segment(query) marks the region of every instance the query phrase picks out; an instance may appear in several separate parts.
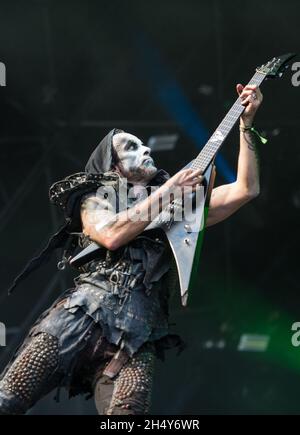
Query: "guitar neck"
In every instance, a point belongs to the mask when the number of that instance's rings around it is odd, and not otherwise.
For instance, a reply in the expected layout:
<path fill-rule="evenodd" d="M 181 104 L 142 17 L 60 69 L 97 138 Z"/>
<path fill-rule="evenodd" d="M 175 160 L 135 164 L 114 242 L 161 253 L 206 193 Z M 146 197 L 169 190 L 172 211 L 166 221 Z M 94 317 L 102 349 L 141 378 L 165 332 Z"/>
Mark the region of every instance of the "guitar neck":
<path fill-rule="evenodd" d="M 215 157 L 229 133 L 245 109 L 245 108 L 241 103 L 240 98 L 238 98 L 233 105 L 217 128 L 214 132 L 197 157 L 192 163 L 191 166 L 192 169 L 200 169 L 204 173 L 208 167 Z M 257 71 L 247 85 L 256 85 L 258 86 L 262 83 L 266 76 L 265 74 L 258 72 Z"/>

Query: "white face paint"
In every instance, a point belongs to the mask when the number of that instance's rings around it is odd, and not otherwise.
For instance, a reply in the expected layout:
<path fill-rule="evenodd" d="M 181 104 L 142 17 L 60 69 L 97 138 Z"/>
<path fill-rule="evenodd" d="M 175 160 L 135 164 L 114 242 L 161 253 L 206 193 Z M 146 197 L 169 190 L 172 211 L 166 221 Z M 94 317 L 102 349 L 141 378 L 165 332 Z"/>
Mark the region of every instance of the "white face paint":
<path fill-rule="evenodd" d="M 157 170 L 153 160 L 150 156 L 151 151 L 149 147 L 144 146 L 140 139 L 128 133 L 119 133 L 113 136 L 113 145 L 118 157 L 117 167 L 121 174 L 128 179 L 129 182 L 145 184 L 156 174 Z"/>

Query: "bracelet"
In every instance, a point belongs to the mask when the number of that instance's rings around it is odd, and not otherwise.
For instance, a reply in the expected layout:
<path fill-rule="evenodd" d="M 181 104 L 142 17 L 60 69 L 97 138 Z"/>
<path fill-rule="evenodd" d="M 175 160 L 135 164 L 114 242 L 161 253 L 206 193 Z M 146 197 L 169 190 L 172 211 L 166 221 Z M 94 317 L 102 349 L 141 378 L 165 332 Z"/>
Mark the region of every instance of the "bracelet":
<path fill-rule="evenodd" d="M 260 133 L 255 129 L 253 125 L 249 126 L 245 126 L 245 127 L 240 125 L 240 127 L 239 127 L 241 132 L 246 132 L 248 131 L 254 133 L 259 139 L 262 144 L 266 144 L 268 141 L 267 139 L 260 135 Z"/>
<path fill-rule="evenodd" d="M 240 125 L 240 127 L 239 125 L 240 131 L 244 132 L 250 130 L 252 130 L 250 129 L 254 126 L 252 125 L 248 126 L 244 126 Z"/>

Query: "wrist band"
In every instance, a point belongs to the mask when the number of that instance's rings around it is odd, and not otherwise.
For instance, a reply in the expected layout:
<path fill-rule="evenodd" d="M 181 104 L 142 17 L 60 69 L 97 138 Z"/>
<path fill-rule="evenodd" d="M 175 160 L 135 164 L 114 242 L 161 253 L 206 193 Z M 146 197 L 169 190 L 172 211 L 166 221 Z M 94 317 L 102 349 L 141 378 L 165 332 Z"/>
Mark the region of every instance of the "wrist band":
<path fill-rule="evenodd" d="M 252 126 L 250 126 L 244 127 L 240 125 L 240 131 L 243 132 L 249 131 L 255 134 L 259 139 L 262 144 L 266 144 L 268 141 L 267 139 L 260 135 L 260 133 Z"/>

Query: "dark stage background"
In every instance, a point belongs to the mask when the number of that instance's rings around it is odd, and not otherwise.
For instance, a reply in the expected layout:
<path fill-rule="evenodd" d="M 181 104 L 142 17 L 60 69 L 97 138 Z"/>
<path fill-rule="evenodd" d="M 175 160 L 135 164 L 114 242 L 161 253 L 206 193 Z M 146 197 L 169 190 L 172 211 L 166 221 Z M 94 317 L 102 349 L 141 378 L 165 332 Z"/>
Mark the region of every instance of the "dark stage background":
<path fill-rule="evenodd" d="M 1 270 L 0 319 L 7 326 L 7 347 L 0 347 L 0 370 L 4 366 L 32 322 L 64 289 L 72 286 L 73 274 L 57 272 L 55 259 L 25 282 L 9 299 L 6 295 L 6 288 L 28 259 L 46 243 L 48 237 L 61 222 L 61 215 L 48 201 L 48 189 L 51 183 L 83 168 L 88 157 L 99 140 L 113 127 L 121 128 L 142 138 L 145 142 L 153 135 L 175 134 L 179 136 L 175 150 L 153 153 L 159 165 L 173 173 L 190 161 L 199 151 L 199 143 L 205 144 L 205 136 L 192 140 L 191 131 L 202 125 L 207 134 L 212 133 L 236 97 L 235 85 L 240 82 L 244 84 L 252 77 L 256 66 L 286 52 L 299 52 L 300 1 L 171 1 L 86 1 L 0 0 L 0 61 L 6 63 L 7 87 L 0 87 L 0 145 L 1 167 L 0 198 Z M 198 288 L 191 296 L 189 306 L 185 309 L 180 306 L 178 294 L 172 298 L 171 319 L 188 344 L 187 350 L 178 357 L 171 350 L 165 363 L 158 362 L 155 380 L 152 413 L 160 414 L 299 413 L 300 369 L 300 349 L 291 345 L 291 324 L 300 320 L 299 269 L 300 159 L 299 140 L 299 105 L 300 87 L 292 87 L 290 70 L 281 80 L 264 82 L 264 102 L 257 116 L 256 126 L 268 136 L 269 144 L 260 146 L 261 168 L 261 195 L 226 221 L 207 230 L 202 254 Z M 54 392 L 30 410 L 30 414 L 95 414 L 94 402 L 78 398 L 68 401 L 64 393 L 58 406 L 53 400 Z M 238 150 L 238 129 L 234 128 L 222 150 L 216 185 L 227 183 L 235 172 Z M 254 333 L 259 341 L 268 340 L 265 351 L 239 351 L 241 336 Z"/>

